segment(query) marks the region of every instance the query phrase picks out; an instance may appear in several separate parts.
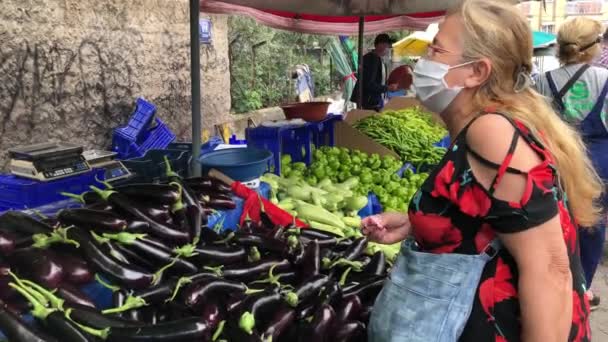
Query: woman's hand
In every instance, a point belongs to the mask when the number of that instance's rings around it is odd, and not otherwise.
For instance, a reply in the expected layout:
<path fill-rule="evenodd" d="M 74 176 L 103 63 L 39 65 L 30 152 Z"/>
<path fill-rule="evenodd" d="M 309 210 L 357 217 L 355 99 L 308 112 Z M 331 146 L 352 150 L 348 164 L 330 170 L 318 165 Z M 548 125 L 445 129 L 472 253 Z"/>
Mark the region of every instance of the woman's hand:
<path fill-rule="evenodd" d="M 392 244 L 404 240 L 409 234 L 411 227 L 408 216 L 402 213 L 382 213 L 384 214 L 375 215 L 367 217 L 362 220 L 362 230 L 363 234 L 367 235 L 370 241 L 372 241 L 384 244 Z"/>

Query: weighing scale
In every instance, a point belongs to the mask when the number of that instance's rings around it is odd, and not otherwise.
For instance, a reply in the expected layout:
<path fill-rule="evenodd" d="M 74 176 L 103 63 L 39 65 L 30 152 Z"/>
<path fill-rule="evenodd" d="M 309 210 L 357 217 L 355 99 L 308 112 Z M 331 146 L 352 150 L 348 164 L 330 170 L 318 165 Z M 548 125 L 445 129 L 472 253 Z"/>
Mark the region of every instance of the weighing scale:
<path fill-rule="evenodd" d="M 104 176 L 104 180 L 110 182 L 115 180 L 127 178 L 131 176 L 130 171 L 119 161 L 114 159 L 118 153 L 115 152 L 99 150 L 90 150 L 82 153 L 83 156 L 91 167 L 97 169 L 104 169 L 105 173 Z"/>
<path fill-rule="evenodd" d="M 92 169 L 82 155 L 83 147 L 77 145 L 66 143 L 42 143 L 9 149 L 10 167 L 11 173 L 20 176 L 41 181 L 49 181 L 88 172 Z"/>

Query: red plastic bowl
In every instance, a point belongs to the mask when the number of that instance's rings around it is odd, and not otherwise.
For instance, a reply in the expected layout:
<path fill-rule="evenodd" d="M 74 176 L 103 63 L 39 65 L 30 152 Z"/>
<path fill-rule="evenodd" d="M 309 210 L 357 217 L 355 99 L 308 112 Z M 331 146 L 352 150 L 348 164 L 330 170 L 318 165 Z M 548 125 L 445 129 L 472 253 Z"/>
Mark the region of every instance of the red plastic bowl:
<path fill-rule="evenodd" d="M 330 102 L 305 102 L 303 103 L 294 103 L 281 106 L 286 118 L 290 120 L 299 118 L 307 121 L 314 122 L 321 121 L 326 118 Z"/>

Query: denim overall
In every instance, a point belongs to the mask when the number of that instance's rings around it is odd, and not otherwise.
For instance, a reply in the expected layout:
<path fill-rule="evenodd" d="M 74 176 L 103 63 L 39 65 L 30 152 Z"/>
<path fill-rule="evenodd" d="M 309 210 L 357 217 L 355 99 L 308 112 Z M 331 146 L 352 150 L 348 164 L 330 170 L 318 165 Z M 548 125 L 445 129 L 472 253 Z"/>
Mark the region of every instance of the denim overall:
<path fill-rule="evenodd" d="M 590 113 L 578 125 L 578 129 L 583 139 L 588 150 L 588 154 L 598 175 L 603 179 L 604 184 L 608 184 L 608 132 L 605 127 L 601 118 L 603 108 L 608 91 L 608 82 L 606 82 L 599 96 Z M 604 213 L 602 220 L 592 229 L 581 229 L 579 234 L 581 262 L 584 270 L 587 289 L 591 286 L 593 276 L 602 257 L 602 253 L 606 232 L 606 216 Z M 554 97 L 558 94 L 556 85 L 551 76 L 547 73 L 547 80 Z M 601 200 L 601 205 L 605 211 L 608 207 L 608 195 L 604 194 Z"/>
<path fill-rule="evenodd" d="M 471 312 L 475 296 L 483 270 L 488 261 L 494 258 L 501 247 L 499 240 L 495 238 L 483 253 L 475 255 L 454 254 L 450 253 L 438 254 L 419 252 L 414 240 L 406 240 L 402 245 L 400 253 L 384 286 L 376 300 L 369 323 L 368 334 L 368 342 L 456 342 L 462 333 Z"/>

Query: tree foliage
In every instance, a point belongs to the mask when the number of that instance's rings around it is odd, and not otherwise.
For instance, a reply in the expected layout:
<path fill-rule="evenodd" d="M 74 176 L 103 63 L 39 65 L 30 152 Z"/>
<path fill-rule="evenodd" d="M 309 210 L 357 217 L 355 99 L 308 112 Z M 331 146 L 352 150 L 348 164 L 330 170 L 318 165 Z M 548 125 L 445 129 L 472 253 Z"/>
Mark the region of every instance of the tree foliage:
<path fill-rule="evenodd" d="M 315 85 L 315 96 L 329 94 L 334 89 L 330 89 L 330 66 L 329 55 L 323 50 L 330 37 L 296 33 L 272 29 L 256 23 L 251 19 L 232 15 L 229 20 L 229 44 L 232 105 L 233 111 L 239 113 L 282 104 L 294 101 L 296 97 L 294 83 L 291 79 L 291 71 L 297 64 L 308 64 L 311 69 Z M 335 88 L 338 82 L 333 82 Z"/>

